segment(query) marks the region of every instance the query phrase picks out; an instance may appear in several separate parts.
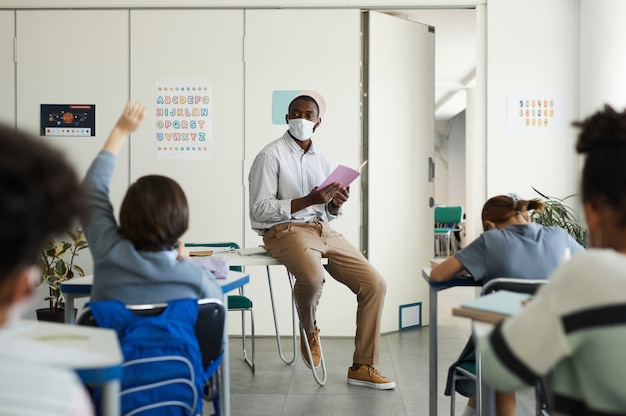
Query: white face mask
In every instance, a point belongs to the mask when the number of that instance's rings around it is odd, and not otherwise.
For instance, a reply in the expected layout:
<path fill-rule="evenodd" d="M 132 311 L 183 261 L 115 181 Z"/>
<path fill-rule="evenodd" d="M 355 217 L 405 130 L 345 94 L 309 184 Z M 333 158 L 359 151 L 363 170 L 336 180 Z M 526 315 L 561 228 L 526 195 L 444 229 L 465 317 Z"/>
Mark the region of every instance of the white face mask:
<path fill-rule="evenodd" d="M 305 119 L 300 118 L 296 119 L 288 119 L 289 129 L 289 133 L 295 138 L 300 141 L 305 141 L 312 137 L 314 130 L 315 123 Z"/>

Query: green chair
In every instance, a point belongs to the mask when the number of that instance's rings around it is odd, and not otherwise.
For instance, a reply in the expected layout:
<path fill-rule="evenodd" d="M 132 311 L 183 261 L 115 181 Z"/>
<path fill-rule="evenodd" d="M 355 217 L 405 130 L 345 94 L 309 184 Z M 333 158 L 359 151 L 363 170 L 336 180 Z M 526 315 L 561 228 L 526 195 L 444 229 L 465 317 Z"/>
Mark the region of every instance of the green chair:
<path fill-rule="evenodd" d="M 459 206 L 436 206 L 434 212 L 434 218 L 435 226 L 434 230 L 435 244 L 435 253 L 439 253 L 443 248 L 445 243 L 446 257 L 447 257 L 458 249 L 454 235 L 455 232 L 461 231 L 461 224 L 463 216 L 463 209 Z"/>
<path fill-rule="evenodd" d="M 253 309 L 253 301 L 243 294 L 243 288 L 239 288 L 239 295 L 228 295 L 228 311 L 241 311 L 242 342 L 242 348 L 245 361 L 251 369 L 252 372 L 255 372 L 255 333 Z M 240 249 L 239 245 L 233 242 L 222 242 L 220 243 L 199 243 L 185 244 L 186 247 L 202 247 L 225 248 L 230 248 L 234 250 Z M 246 310 L 250 312 L 251 333 L 250 337 L 251 343 L 251 354 L 249 358 L 246 347 L 245 314 Z M 243 271 L 241 266 L 231 266 L 230 270 L 242 272 Z"/>

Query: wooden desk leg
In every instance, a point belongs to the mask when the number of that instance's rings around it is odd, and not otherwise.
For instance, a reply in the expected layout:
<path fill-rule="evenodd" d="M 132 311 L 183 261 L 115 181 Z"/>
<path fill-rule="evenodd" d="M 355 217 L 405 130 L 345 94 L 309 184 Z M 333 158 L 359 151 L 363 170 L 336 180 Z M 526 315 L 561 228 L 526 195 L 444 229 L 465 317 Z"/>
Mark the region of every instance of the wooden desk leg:
<path fill-rule="evenodd" d="M 437 308 L 437 299 L 438 293 L 437 288 L 430 286 L 429 291 L 429 307 L 430 313 L 429 336 L 429 416 L 437 416 L 437 371 L 438 349 Z"/>

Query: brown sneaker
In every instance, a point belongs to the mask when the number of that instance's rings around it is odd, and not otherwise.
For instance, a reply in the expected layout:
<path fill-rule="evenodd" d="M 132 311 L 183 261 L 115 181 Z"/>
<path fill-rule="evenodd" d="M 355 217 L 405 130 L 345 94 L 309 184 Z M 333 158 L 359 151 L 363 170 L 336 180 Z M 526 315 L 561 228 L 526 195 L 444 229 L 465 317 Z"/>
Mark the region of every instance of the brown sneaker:
<path fill-rule="evenodd" d="M 376 369 L 372 366 L 363 364 L 357 370 L 353 371 L 349 366 L 347 382 L 351 385 L 369 387 L 375 389 L 395 389 L 395 382 L 389 378 L 385 377 Z"/>
<path fill-rule="evenodd" d="M 321 359 L 321 352 L 319 340 L 319 334 L 320 330 L 318 327 L 313 334 L 307 334 L 308 342 L 315 369 L 319 367 Z M 306 345 L 304 342 L 304 339 L 301 335 L 301 350 L 302 358 L 307 367 L 311 369 L 311 365 L 309 361 L 308 356 Z"/>

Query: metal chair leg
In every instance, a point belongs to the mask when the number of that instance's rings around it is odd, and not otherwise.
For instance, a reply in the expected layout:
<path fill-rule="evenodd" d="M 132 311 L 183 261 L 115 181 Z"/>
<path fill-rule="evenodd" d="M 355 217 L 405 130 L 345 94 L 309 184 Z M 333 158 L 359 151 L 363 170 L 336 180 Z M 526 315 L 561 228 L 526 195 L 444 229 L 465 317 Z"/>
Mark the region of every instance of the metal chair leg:
<path fill-rule="evenodd" d="M 296 324 L 296 318 L 295 301 L 293 295 L 293 284 L 290 284 L 291 288 L 292 308 L 292 313 L 293 335 L 292 339 L 293 343 L 293 357 L 290 359 L 285 358 L 282 347 L 282 343 L 280 338 L 279 327 L 277 319 L 273 290 L 270 270 L 270 266 L 266 266 L 268 280 L 268 284 L 269 288 L 274 321 L 275 329 L 278 351 L 280 357 L 283 362 L 288 365 L 294 363 L 297 357 L 296 340 L 297 335 Z"/>
<path fill-rule="evenodd" d="M 248 357 L 247 352 L 246 346 L 245 323 L 245 310 L 241 310 L 242 328 L 242 346 L 244 358 L 245 361 L 251 369 L 254 374 L 255 370 L 255 336 L 254 317 L 253 310 L 249 309 L 250 314 L 251 318 L 251 341 L 252 347 L 251 354 L 251 358 Z"/>
<path fill-rule="evenodd" d="M 327 376 L 322 346 L 321 342 L 318 337 L 319 346 L 320 350 L 320 357 L 321 377 L 318 375 L 316 367 L 312 364 L 310 367 L 313 376 L 316 382 L 321 386 L 325 384 Z M 313 363 L 313 360 L 305 329 L 300 320 L 300 336 L 308 342 L 304 342 L 306 348 L 308 360 L 309 363 Z M 295 277 L 289 272 L 288 272 L 290 284 L 293 292 L 293 287 L 295 283 Z M 299 314 L 299 308 L 298 310 L 298 316 Z"/>

